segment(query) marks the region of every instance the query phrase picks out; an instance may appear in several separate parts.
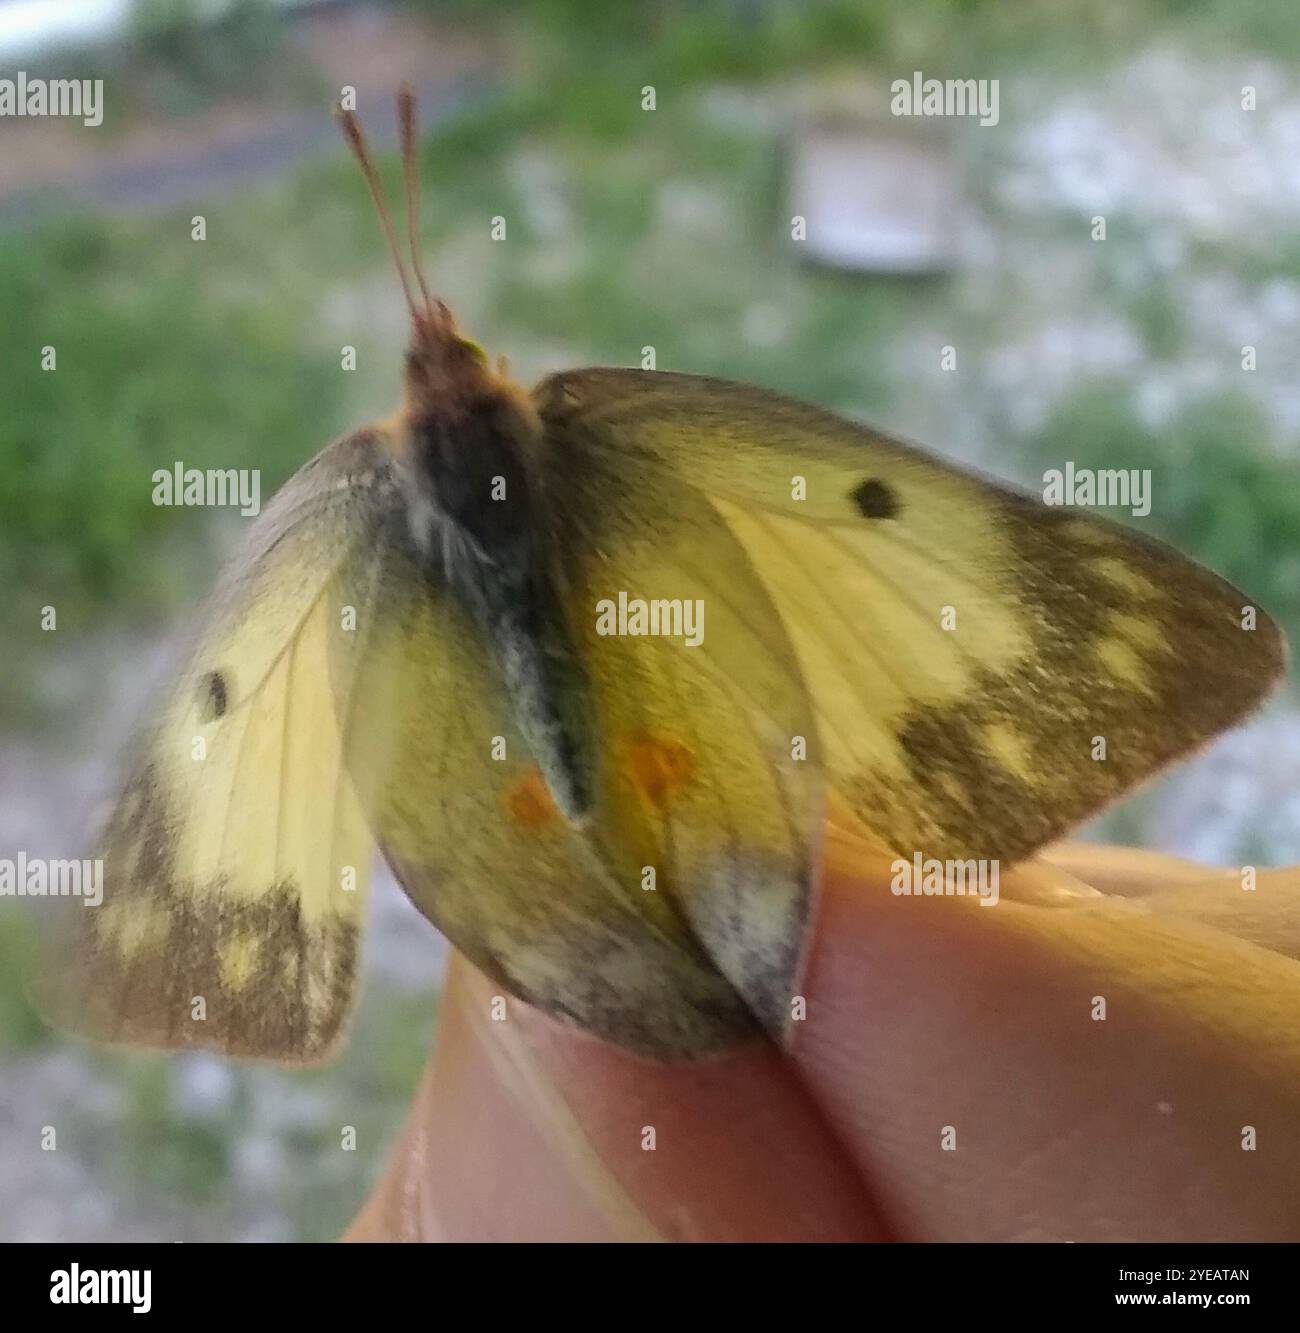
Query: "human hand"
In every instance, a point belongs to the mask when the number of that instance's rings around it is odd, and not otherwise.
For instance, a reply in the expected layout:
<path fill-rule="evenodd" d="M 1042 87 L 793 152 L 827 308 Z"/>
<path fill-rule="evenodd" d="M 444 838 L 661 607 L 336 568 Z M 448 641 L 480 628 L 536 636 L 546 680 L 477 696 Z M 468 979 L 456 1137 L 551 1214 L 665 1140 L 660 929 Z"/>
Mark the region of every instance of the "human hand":
<path fill-rule="evenodd" d="M 1295 1240 L 1300 1220 L 1300 870 L 1263 871 L 1248 892 L 1238 870 L 1214 870 L 1158 854 L 1065 844 L 1002 876 L 1000 903 L 989 908 L 970 898 L 893 896 L 889 856 L 846 820 L 829 825 L 823 882 L 802 988 L 808 1008 L 786 1051 L 766 1042 L 705 1063 L 659 1066 L 602 1044 L 510 999 L 505 1023 L 489 1018 L 494 986 L 460 958 L 451 969 L 432 1057 L 389 1170 L 345 1237 L 352 1240 Z M 1248 1125 L 1258 1146 L 1242 1150 Z"/>

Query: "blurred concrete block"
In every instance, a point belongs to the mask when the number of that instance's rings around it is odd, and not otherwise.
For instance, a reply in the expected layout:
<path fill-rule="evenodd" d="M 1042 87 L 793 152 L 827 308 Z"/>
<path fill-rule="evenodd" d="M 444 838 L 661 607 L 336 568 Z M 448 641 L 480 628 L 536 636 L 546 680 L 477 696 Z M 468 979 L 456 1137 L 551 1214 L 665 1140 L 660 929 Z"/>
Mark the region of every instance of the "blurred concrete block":
<path fill-rule="evenodd" d="M 810 260 L 841 269 L 866 273 L 921 275 L 950 269 L 955 259 L 962 204 L 961 191 L 946 132 L 916 120 L 866 115 L 849 119 L 840 115 L 807 123 L 792 138 L 788 186 L 790 215 L 806 218 L 806 238 L 799 243 Z"/>

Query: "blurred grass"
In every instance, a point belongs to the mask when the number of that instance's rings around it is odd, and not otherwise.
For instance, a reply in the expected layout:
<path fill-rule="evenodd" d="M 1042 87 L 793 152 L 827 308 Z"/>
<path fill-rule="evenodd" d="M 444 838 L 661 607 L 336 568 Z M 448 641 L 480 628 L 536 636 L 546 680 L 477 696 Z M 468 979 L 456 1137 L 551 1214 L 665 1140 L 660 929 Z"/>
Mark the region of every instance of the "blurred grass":
<path fill-rule="evenodd" d="M 74 1114 L 69 1128 L 87 1160 L 103 1174 L 117 1196 L 135 1206 L 166 1199 L 168 1207 L 202 1218 L 203 1234 L 217 1237 L 235 1231 L 250 1200 L 288 1225 L 287 1240 L 328 1241 L 338 1237 L 373 1184 L 404 1117 L 407 1101 L 428 1052 L 435 1012 L 427 994 L 374 992 L 362 1005 L 337 1059 L 325 1068 L 302 1071 L 221 1061 L 212 1056 L 116 1052 L 96 1057 L 99 1070 L 118 1090 L 122 1106 L 109 1137 L 100 1116 Z"/>
<path fill-rule="evenodd" d="M 49 1040 L 50 1033 L 35 1011 L 29 999 L 28 988 L 33 963 L 40 945 L 34 913 L 10 907 L 0 913 L 0 1060 L 7 1062 L 27 1051 L 39 1048 Z"/>
<path fill-rule="evenodd" d="M 232 0 L 218 10 L 186 0 L 134 0 L 123 56 L 138 72 L 143 65 L 154 73 L 148 93 L 169 112 L 180 113 L 197 108 L 214 96 L 229 97 L 232 93 L 249 92 L 263 96 L 267 87 L 274 87 L 287 69 L 293 70 L 287 16 L 269 0 Z"/>
<path fill-rule="evenodd" d="M 225 269 L 247 273 L 253 247 L 233 247 L 229 234 L 191 243 L 188 217 L 141 223 L 98 219 L 54 223 L 37 232 L 0 234 L 0 305 L 11 314 L 0 329 L 6 410 L 0 420 L 0 466 L 8 482 L 0 494 L 0 578 L 9 591 L 3 610 L 12 642 L 40 649 L 31 634 L 44 604 L 56 607 L 60 630 L 75 631 L 111 611 L 139 619 L 191 599 L 202 582 L 209 523 L 200 511 L 153 506 L 151 473 L 178 460 L 195 467 L 262 467 L 264 495 L 320 443 L 320 422 L 337 393 L 339 376 L 301 340 L 307 311 L 290 284 L 251 301 L 248 281 L 232 281 Z M 0 708 L 18 709 L 31 682 L 15 657 L 4 674 Z M 41 370 L 42 348 L 55 350 L 56 370 Z"/>
<path fill-rule="evenodd" d="M 57 1124 L 61 1142 L 99 1185 L 111 1192 L 115 1211 L 135 1222 L 170 1215 L 173 1239 L 200 1240 L 242 1235 L 267 1218 L 283 1232 L 269 1238 L 328 1241 L 337 1238 L 373 1185 L 405 1117 L 408 1102 L 427 1055 L 436 1018 L 436 1003 L 426 990 L 404 991 L 369 977 L 343 1043 L 329 1065 L 308 1069 L 230 1061 L 205 1053 L 163 1053 L 91 1046 L 50 1032 L 31 1007 L 27 989 L 40 952 L 35 913 L 9 905 L 0 911 L 0 1066 L 6 1078 L 39 1077 L 41 1054 L 75 1053 L 86 1069 L 75 1086 L 59 1073 L 36 1085 L 42 1123 Z M 344 1147 L 345 1128 L 356 1148 Z"/>

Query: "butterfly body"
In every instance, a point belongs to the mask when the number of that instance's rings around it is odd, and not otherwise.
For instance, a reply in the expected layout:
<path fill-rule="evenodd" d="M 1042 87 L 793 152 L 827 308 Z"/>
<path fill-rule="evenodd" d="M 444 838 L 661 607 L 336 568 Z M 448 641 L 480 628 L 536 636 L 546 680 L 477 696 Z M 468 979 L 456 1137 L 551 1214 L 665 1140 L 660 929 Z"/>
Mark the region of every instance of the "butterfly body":
<path fill-rule="evenodd" d="M 747 385 L 675 373 L 596 368 L 554 375 L 528 392 L 492 366 L 441 306 L 407 289 L 413 327 L 399 412 L 328 447 L 281 488 L 223 574 L 174 689 L 157 711 L 103 839 L 104 907 L 77 917 L 49 1006 L 69 1025 L 112 1038 L 298 1060 L 322 1058 L 338 1037 L 353 986 L 366 864 L 377 844 L 416 907 L 503 990 L 605 1040 L 658 1059 L 694 1058 L 788 1031 L 815 897 L 823 816 L 832 797 L 898 856 L 1018 861 L 1250 711 L 1280 676 L 1286 653 L 1279 629 L 1237 590 L 1171 549 L 1080 511 L 1056 510 L 841 416 Z M 601 608 L 634 604 L 656 614 L 613 621 Z M 686 607 L 700 609 L 698 637 L 680 633 Z"/>
<path fill-rule="evenodd" d="M 589 811 L 595 777 L 593 712 L 585 673 L 564 626 L 561 575 L 537 460 L 545 445 L 539 420 L 526 391 L 490 368 L 475 347 L 459 337 L 447 315 L 418 324 L 408 355 L 405 402 L 394 426 L 396 473 L 402 486 L 409 527 L 431 583 L 457 598 L 486 638 L 496 668 L 512 700 L 515 718 L 559 808 L 573 821 L 581 821 Z"/>

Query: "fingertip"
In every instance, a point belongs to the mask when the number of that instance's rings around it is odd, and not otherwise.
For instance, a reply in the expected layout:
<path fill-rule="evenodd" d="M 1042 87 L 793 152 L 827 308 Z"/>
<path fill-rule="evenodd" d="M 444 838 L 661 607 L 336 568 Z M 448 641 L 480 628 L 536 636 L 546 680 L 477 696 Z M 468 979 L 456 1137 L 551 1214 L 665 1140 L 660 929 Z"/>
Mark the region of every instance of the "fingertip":
<path fill-rule="evenodd" d="M 511 1000 L 503 1022 L 489 1018 L 495 987 L 459 959 L 449 982 L 430 1081 L 431 1148 L 425 1177 L 447 1234 L 458 1238 L 622 1240 L 857 1240 L 882 1238 L 885 1232 L 852 1166 L 781 1054 L 766 1042 L 714 1059 L 667 1064 L 646 1060 L 591 1038 Z"/>

